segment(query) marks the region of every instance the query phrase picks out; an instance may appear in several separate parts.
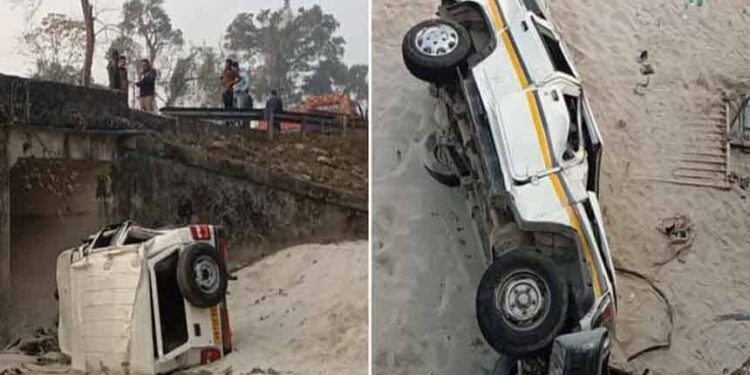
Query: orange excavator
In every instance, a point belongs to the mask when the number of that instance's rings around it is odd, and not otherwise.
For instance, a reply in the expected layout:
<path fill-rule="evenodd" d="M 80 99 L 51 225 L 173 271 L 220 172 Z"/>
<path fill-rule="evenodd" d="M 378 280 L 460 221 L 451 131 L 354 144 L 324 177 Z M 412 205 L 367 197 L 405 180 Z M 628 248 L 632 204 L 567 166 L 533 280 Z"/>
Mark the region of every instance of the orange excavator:
<path fill-rule="evenodd" d="M 308 96 L 302 104 L 288 109 L 288 112 L 299 113 L 330 114 L 341 115 L 346 122 L 346 127 L 351 128 L 365 128 L 367 123 L 364 112 L 359 104 L 351 99 L 346 91 L 328 94 Z M 296 130 L 300 129 L 300 124 L 282 122 L 281 127 L 282 131 L 289 130 Z M 265 121 L 259 121 L 259 129 L 266 129 L 267 125 Z"/>

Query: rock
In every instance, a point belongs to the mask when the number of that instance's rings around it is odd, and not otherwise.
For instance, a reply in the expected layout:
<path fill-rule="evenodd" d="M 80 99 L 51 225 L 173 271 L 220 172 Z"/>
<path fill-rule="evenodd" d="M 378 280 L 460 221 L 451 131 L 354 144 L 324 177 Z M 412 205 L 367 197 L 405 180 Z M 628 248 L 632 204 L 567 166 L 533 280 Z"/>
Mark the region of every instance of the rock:
<path fill-rule="evenodd" d="M 316 159 L 317 162 L 323 164 L 333 166 L 334 164 L 333 160 L 325 156 L 321 155 L 322 156 L 318 156 Z"/>

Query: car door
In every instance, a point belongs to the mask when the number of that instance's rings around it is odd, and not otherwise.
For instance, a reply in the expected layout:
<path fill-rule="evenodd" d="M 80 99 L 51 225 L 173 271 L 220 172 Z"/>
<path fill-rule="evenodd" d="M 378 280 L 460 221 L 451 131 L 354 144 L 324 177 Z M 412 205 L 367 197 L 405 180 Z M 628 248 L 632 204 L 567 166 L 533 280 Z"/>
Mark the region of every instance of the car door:
<path fill-rule="evenodd" d="M 599 194 L 599 186 L 601 162 L 602 146 L 601 136 L 588 101 L 584 93 L 582 96 L 582 113 L 583 115 L 582 120 L 584 123 L 582 127 L 583 135 L 587 156 L 587 161 L 589 165 L 587 185 L 587 189 Z"/>

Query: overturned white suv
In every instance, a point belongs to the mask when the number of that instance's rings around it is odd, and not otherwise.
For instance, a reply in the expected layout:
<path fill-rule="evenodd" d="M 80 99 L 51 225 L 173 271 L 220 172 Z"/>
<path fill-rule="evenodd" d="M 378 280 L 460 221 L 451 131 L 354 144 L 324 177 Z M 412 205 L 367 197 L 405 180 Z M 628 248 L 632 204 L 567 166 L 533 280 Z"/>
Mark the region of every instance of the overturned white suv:
<path fill-rule="evenodd" d="M 228 277 L 225 263 L 227 254 L 226 242 L 218 226 L 194 225 L 182 228 L 154 230 L 126 222 L 107 227 L 85 239 L 81 246 L 61 252 L 57 264 L 57 284 L 59 299 L 59 340 L 61 351 L 71 357 L 72 368 L 88 372 L 143 374 L 167 373 L 177 369 L 213 362 L 232 351 L 232 339 L 225 299 Z"/>
<path fill-rule="evenodd" d="M 545 6 L 538 0 L 443 0 L 437 18 L 417 24 L 405 36 L 402 47 L 405 65 L 414 76 L 431 83 L 432 93 L 444 102 L 451 124 L 425 138 L 425 166 L 432 177 L 448 186 L 461 186 L 467 194 L 486 254 L 490 262 L 477 290 L 476 311 L 480 329 L 490 345 L 502 354 L 493 374 L 540 373 L 597 375 L 606 373 L 616 309 L 615 276 L 598 199 L 601 137 L 571 58 L 550 21 Z"/>

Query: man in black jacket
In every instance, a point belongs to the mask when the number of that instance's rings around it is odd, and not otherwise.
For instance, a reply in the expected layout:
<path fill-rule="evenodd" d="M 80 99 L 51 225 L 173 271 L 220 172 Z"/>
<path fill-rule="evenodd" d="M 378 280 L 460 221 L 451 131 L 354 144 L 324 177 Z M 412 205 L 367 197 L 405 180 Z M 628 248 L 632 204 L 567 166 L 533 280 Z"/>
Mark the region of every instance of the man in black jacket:
<path fill-rule="evenodd" d="M 121 89 L 121 78 L 120 80 L 118 65 L 120 56 L 118 50 L 114 49 L 110 51 L 110 58 L 108 62 L 107 68 L 109 81 L 109 88 L 114 89 Z"/>
<path fill-rule="evenodd" d="M 136 85 L 140 89 L 139 100 L 141 109 L 148 112 L 156 112 L 155 91 L 156 70 L 152 69 L 148 59 L 143 59 L 141 62 L 141 71 L 140 78 Z"/>
<path fill-rule="evenodd" d="M 266 118 L 270 119 L 272 113 L 275 114 L 283 111 L 283 104 L 282 100 L 278 96 L 276 90 L 271 90 L 271 96 L 266 103 L 265 109 L 266 113 Z M 280 124 L 278 120 L 273 119 L 273 124 L 269 124 L 269 131 L 271 126 L 273 127 L 275 133 L 280 133 Z"/>

